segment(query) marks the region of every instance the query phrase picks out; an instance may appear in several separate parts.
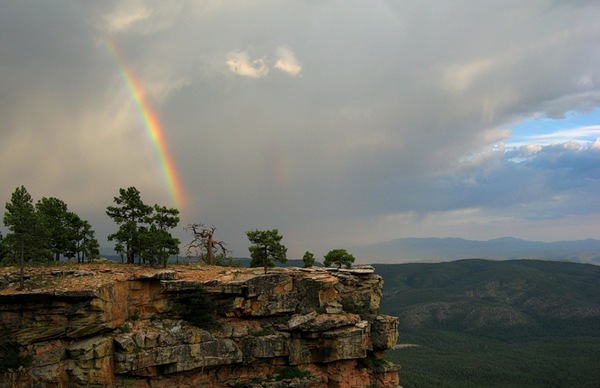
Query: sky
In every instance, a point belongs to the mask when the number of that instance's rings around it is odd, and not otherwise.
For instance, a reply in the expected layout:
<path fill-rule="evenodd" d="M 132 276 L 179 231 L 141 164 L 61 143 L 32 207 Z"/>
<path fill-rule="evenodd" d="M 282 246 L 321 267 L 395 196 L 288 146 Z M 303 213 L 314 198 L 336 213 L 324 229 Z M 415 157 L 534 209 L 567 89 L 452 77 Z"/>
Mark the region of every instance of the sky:
<path fill-rule="evenodd" d="M 320 257 L 333 249 L 345 249 L 405 237 L 457 237 L 480 240 L 509 236 L 540 241 L 600 238 L 600 3 L 596 1 L 520 0 L 370 0 L 324 0 L 168 1 L 0 0 L 0 203 L 5 204 L 15 189 L 23 184 L 35 200 L 56 196 L 94 227 L 101 246 L 110 246 L 105 237 L 118 227 L 105 213 L 121 188 L 137 187 L 145 203 L 179 208 L 182 222 L 173 232 L 185 244 L 191 240 L 182 227 L 193 222 L 217 227 L 215 237 L 228 243 L 235 257 L 248 256 L 246 230 L 278 228 L 290 258 L 300 258 L 306 250 Z"/>

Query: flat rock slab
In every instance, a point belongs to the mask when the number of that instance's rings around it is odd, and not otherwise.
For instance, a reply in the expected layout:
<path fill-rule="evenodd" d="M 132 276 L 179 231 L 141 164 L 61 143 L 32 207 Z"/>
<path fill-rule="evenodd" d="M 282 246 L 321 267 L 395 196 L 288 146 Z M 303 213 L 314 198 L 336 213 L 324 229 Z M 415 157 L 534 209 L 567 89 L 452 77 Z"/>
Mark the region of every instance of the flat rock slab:
<path fill-rule="evenodd" d="M 296 315 L 291 318 L 288 323 L 288 328 L 291 330 L 302 325 L 303 324 L 308 322 L 314 319 L 317 315 L 318 314 L 314 311 L 310 313 L 303 315 Z"/>
<path fill-rule="evenodd" d="M 176 280 L 180 278 L 180 275 L 176 271 L 170 270 L 164 270 L 156 272 L 148 273 L 143 273 L 135 277 L 135 280 Z"/>
<path fill-rule="evenodd" d="M 326 271 L 343 273 L 357 275 L 366 275 L 371 274 L 375 272 L 374 268 L 371 266 L 360 266 L 362 267 L 349 268 L 351 269 L 345 268 L 326 268 Z"/>

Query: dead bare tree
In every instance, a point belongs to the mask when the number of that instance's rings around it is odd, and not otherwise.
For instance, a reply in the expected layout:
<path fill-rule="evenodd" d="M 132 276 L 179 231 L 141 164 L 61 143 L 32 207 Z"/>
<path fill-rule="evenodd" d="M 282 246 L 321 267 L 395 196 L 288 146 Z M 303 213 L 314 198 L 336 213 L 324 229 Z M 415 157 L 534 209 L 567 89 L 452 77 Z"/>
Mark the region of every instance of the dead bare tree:
<path fill-rule="evenodd" d="M 232 252 L 226 248 L 226 243 L 222 241 L 213 239 L 216 229 L 213 225 L 209 228 L 202 224 L 196 223 L 192 224 L 189 224 L 183 229 L 187 232 L 191 232 L 193 239 L 190 243 L 186 245 L 186 253 L 191 256 L 195 253 L 199 258 L 205 258 L 206 263 L 209 265 L 215 265 L 215 258 L 220 256 L 224 258 Z"/>

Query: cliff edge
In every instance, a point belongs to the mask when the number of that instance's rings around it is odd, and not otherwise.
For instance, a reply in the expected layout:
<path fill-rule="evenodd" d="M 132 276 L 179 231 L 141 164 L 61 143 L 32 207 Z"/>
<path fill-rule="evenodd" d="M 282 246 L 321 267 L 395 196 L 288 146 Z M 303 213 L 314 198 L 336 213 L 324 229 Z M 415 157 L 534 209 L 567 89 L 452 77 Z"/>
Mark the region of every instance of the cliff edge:
<path fill-rule="evenodd" d="M 0 375 L 0 387 L 54 386 L 59 387 L 316 387 L 394 387 L 399 385 L 398 366 L 384 360 L 384 351 L 394 346 L 398 337 L 398 318 L 378 314 L 383 285 L 382 278 L 367 266 L 348 270 L 283 268 L 273 268 L 266 274 L 254 268 L 228 268 L 185 265 L 163 269 L 117 264 L 92 264 L 84 266 L 37 269 L 29 278 L 26 291 L 14 291 L 14 274 L 4 270 L 0 279 L 0 342 L 12 345 L 23 365 L 7 368 Z"/>

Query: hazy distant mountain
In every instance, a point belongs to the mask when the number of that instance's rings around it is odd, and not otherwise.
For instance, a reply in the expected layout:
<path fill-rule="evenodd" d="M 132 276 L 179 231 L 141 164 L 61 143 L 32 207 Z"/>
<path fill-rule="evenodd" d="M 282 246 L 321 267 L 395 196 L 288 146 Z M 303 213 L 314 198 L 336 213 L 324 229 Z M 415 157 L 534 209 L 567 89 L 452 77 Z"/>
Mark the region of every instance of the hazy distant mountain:
<path fill-rule="evenodd" d="M 352 253 L 360 262 L 379 263 L 434 262 L 449 261 L 472 258 L 478 258 L 494 260 L 523 259 L 536 259 L 565 260 L 583 263 L 600 264 L 600 240 L 591 239 L 581 240 L 549 242 L 529 241 L 511 237 L 507 237 L 484 241 L 468 240 L 460 238 L 403 238 L 352 249 Z"/>

